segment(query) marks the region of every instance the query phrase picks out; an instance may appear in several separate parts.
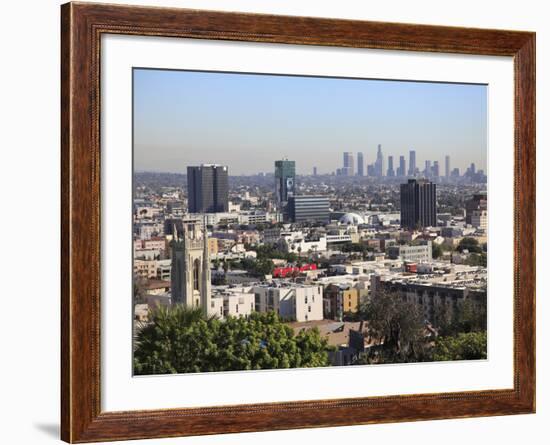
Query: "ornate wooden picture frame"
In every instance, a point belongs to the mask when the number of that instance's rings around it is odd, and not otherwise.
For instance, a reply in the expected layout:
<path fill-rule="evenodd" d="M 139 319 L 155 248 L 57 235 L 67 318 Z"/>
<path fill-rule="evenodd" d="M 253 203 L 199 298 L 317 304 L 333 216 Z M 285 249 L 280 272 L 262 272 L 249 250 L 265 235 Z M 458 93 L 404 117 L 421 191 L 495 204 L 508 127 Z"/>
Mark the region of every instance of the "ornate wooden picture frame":
<path fill-rule="evenodd" d="M 61 126 L 62 278 L 61 437 L 69 443 L 301 428 L 528 413 L 535 412 L 535 34 L 528 32 L 476 29 L 329 19 L 80 3 L 67 3 L 61 8 Z M 100 401 L 100 304 L 100 182 L 100 74 L 101 36 L 105 34 L 117 34 L 255 42 L 503 56 L 513 56 L 515 73 L 515 148 L 514 233 L 514 389 L 323 400 L 124 412 L 102 412 Z"/>

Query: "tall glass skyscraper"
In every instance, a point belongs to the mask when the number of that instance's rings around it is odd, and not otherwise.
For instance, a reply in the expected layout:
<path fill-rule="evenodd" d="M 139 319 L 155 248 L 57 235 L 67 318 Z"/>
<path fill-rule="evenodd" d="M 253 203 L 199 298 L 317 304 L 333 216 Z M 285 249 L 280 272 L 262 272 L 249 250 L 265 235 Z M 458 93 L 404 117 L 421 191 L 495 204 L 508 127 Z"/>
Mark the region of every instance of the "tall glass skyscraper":
<path fill-rule="evenodd" d="M 289 161 L 287 158 L 282 160 L 275 161 L 276 198 L 278 204 L 286 204 L 289 197 L 294 195 L 295 191 L 295 161 Z"/>
<path fill-rule="evenodd" d="M 406 176 L 406 163 L 405 158 L 402 154 L 399 159 L 399 166 L 397 170 L 397 176 L 402 177 Z"/>
<path fill-rule="evenodd" d="M 228 166 L 209 164 L 204 164 L 200 166 L 187 166 L 187 173 L 188 199 L 188 209 L 190 213 L 215 213 L 228 211 Z"/>
<path fill-rule="evenodd" d="M 386 175 L 389 177 L 393 177 L 395 176 L 395 172 L 393 166 L 393 156 L 388 156 L 388 167 Z"/>
<path fill-rule="evenodd" d="M 346 176 L 353 176 L 355 171 L 354 166 L 353 152 L 344 152 L 343 155 L 343 174 Z"/>
<path fill-rule="evenodd" d="M 415 176 L 416 172 L 416 151 L 414 150 L 410 150 L 409 153 L 409 166 L 408 175 L 411 176 Z"/>
<path fill-rule="evenodd" d="M 360 176 L 364 176 L 364 159 L 363 154 L 362 152 L 358 152 L 357 155 L 357 175 Z"/>
<path fill-rule="evenodd" d="M 381 144 L 378 145 L 377 155 L 375 163 L 375 173 L 377 177 L 383 177 L 384 160 L 382 151 L 381 146 Z"/>

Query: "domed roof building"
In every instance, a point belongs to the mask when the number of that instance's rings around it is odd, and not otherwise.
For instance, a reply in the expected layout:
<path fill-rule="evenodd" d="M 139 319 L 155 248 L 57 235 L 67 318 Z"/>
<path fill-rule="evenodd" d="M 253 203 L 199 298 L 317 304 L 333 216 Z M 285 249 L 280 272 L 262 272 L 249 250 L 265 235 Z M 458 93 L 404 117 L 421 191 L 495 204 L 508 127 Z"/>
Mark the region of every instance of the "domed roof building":
<path fill-rule="evenodd" d="M 363 217 L 356 213 L 345 213 L 339 220 L 340 224 L 350 225 L 354 225 L 365 224 L 365 221 Z"/>

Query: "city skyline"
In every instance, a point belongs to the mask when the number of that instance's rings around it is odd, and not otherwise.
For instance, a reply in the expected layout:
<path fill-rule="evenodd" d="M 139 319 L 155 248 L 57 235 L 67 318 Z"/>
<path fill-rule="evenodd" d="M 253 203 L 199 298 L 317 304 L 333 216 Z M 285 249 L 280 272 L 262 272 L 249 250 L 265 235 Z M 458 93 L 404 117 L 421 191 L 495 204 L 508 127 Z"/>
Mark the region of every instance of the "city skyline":
<path fill-rule="evenodd" d="M 375 162 L 378 145 L 382 146 L 385 162 L 389 155 L 396 159 L 412 150 L 416 151 L 416 166 L 422 166 L 426 160 L 444 165 L 446 155 L 451 157 L 453 167 L 459 167 L 462 174 L 472 162 L 479 169 L 486 170 L 486 87 L 481 85 L 448 84 L 420 82 L 330 78 L 136 69 L 134 73 L 134 161 L 136 171 L 184 173 L 188 164 L 215 163 L 228 165 L 231 176 L 273 172 L 273 160 L 287 156 L 296 161 L 297 175 L 311 174 L 314 166 L 319 174 L 330 174 L 342 165 L 342 152 L 363 153 L 365 167 Z"/>

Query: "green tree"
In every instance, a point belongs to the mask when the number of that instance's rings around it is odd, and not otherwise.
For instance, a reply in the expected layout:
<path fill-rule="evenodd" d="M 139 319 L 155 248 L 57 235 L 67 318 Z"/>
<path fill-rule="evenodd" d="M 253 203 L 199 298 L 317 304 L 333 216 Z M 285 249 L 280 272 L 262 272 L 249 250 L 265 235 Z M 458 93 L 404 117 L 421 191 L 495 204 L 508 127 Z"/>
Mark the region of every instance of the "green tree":
<path fill-rule="evenodd" d="M 487 267 L 487 254 L 484 252 L 478 254 L 474 253 L 470 254 L 466 261 L 466 264 L 472 266 L 476 266 Z"/>
<path fill-rule="evenodd" d="M 366 321 L 367 335 L 381 346 L 373 350 L 377 350 L 377 358 L 373 361 L 382 362 L 395 362 L 418 361 L 422 360 L 425 340 L 425 325 L 422 312 L 418 305 L 404 301 L 400 294 L 385 291 L 381 291 L 371 296 L 368 302 L 360 307 L 359 316 Z"/>
<path fill-rule="evenodd" d="M 433 352 L 433 360 L 438 361 L 465 360 L 487 359 L 487 335 L 486 331 L 477 332 L 462 333 L 455 337 L 437 337 Z"/>
<path fill-rule="evenodd" d="M 271 245 L 260 245 L 256 246 L 251 246 L 251 250 L 254 250 L 257 254 L 257 260 L 266 259 L 284 259 L 289 262 L 295 262 L 298 260 L 298 256 L 295 253 L 287 252 L 280 250 Z"/>
<path fill-rule="evenodd" d="M 477 239 L 469 237 L 464 237 L 459 243 L 457 247 L 457 251 L 460 251 L 467 250 L 471 253 L 480 253 L 482 252 L 482 248 L 481 248 Z"/>
<path fill-rule="evenodd" d="M 486 305 L 479 304 L 475 306 L 470 299 L 468 298 L 458 302 L 453 311 L 447 304 L 439 303 L 434 309 L 434 325 L 438 330 L 439 336 L 455 336 L 461 333 L 465 333 L 486 331 L 487 325 L 487 314 Z"/>
<path fill-rule="evenodd" d="M 136 346 L 134 353 L 134 372 L 141 375 L 175 373 L 262 369 L 328 366 L 328 344 L 316 328 L 303 331 L 294 336 L 294 330 L 281 321 L 275 313 L 253 313 L 248 317 L 229 317 L 225 320 L 204 317 L 200 309 L 191 309 L 178 305 L 171 308 L 160 308 L 150 313 L 151 322 L 143 327 L 137 335 Z"/>
<path fill-rule="evenodd" d="M 443 250 L 440 245 L 436 244 L 437 243 L 432 243 L 432 255 L 433 259 L 437 259 L 441 257 L 443 253 Z"/>
<path fill-rule="evenodd" d="M 146 281 L 138 276 L 134 275 L 133 284 L 133 290 L 134 304 L 141 303 L 145 302 L 144 297 L 146 295 L 146 291 L 144 286 Z"/>
<path fill-rule="evenodd" d="M 244 269 L 252 275 L 259 277 L 265 275 L 272 274 L 274 267 L 273 261 L 267 258 L 255 259 L 246 258 L 241 260 L 241 264 Z"/>

